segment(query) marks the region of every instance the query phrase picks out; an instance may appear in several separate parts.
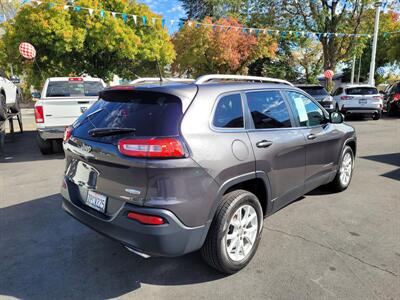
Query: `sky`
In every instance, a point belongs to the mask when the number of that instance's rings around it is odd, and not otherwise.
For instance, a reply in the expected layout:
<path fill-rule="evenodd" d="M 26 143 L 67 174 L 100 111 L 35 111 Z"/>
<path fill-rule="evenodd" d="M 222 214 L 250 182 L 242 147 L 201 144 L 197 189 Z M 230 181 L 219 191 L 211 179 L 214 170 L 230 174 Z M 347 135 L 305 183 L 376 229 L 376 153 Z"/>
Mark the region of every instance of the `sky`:
<path fill-rule="evenodd" d="M 170 27 L 170 20 L 178 20 L 183 17 L 185 16 L 185 12 L 180 3 L 178 0 L 139 0 L 136 2 L 141 3 L 143 3 L 150 7 L 150 9 L 154 12 L 163 16 L 167 21 L 167 26 Z M 177 30 L 178 24 L 175 24 L 175 28 L 176 27 L 173 31 Z M 171 28 L 168 29 L 171 31 Z"/>

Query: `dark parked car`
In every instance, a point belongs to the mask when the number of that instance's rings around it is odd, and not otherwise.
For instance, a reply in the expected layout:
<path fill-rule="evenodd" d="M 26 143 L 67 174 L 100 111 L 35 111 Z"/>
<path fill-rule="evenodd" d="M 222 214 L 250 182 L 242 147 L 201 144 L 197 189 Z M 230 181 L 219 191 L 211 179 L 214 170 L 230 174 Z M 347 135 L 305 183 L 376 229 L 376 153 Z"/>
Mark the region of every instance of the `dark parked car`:
<path fill-rule="evenodd" d="M 81 222 L 121 243 L 129 250 L 144 257 L 153 256 L 178 256 L 200 249 L 205 262 L 224 273 L 234 273 L 247 265 L 255 253 L 262 235 L 263 219 L 318 186 L 328 184 L 337 192 L 347 188 L 351 180 L 356 150 L 356 138 L 354 128 L 343 123 L 343 115 L 337 112 L 328 114 L 321 105 L 303 91 L 282 80 L 242 76 L 224 76 L 234 82 L 220 82 L 224 75 L 206 75 L 191 83 L 159 83 L 151 85 L 111 87 L 101 92 L 99 98 L 65 133 L 64 144 L 66 167 L 62 190 L 64 209 Z"/>
<path fill-rule="evenodd" d="M 308 84 L 306 85 L 295 85 L 299 88 L 303 90 L 310 95 L 316 100 L 329 112 L 331 112 L 335 110 L 335 105 L 333 97 L 331 96 L 323 86 L 317 85 Z"/>
<path fill-rule="evenodd" d="M 385 105 L 386 111 L 388 115 L 393 116 L 400 113 L 400 82 L 395 82 L 397 83 L 392 84 L 388 90 L 387 91 L 384 97 L 385 99 Z"/>

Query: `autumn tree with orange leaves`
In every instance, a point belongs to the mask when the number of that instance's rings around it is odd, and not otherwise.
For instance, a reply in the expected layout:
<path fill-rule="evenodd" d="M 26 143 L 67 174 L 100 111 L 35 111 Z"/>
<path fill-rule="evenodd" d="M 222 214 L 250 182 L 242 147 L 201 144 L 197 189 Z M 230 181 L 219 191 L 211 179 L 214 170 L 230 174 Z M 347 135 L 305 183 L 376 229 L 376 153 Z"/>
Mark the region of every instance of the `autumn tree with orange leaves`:
<path fill-rule="evenodd" d="M 201 25 L 194 22 L 185 24 L 181 30 L 175 34 L 173 41 L 176 52 L 176 59 L 172 66 L 173 72 L 179 75 L 187 74 L 195 77 L 209 73 L 247 74 L 249 65 L 260 57 L 274 57 L 277 49 L 277 41 L 266 35 L 261 35 L 250 34 L 241 30 L 242 25 L 234 18 L 222 18 L 213 23 L 211 19 L 207 17 L 203 20 Z"/>

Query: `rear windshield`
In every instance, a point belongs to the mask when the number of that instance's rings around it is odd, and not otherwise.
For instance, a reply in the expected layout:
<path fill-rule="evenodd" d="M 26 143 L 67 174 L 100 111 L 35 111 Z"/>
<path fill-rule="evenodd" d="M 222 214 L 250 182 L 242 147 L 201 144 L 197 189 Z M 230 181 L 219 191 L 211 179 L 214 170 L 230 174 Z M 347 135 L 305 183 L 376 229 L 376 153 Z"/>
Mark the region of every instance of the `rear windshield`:
<path fill-rule="evenodd" d="M 317 87 L 300 87 L 300 89 L 301 89 L 308 93 L 309 95 L 314 96 L 322 96 L 329 95 L 327 91 L 326 91 L 324 87 L 320 87 L 316 86 Z"/>
<path fill-rule="evenodd" d="M 74 136 L 86 139 L 95 140 L 100 140 L 103 142 L 113 142 L 123 137 L 133 136 L 144 137 L 151 137 L 174 136 L 179 135 L 179 126 L 183 115 L 182 108 L 182 102 L 178 97 L 168 94 L 156 92 L 134 91 L 112 91 L 103 93 L 102 98 L 95 103 L 75 122 Z M 91 137 L 88 133 L 89 130 L 96 128 L 118 128 L 117 127 L 136 129 L 134 133 L 124 133 L 116 135 L 103 137 Z"/>
<path fill-rule="evenodd" d="M 50 81 L 47 86 L 46 97 L 59 97 L 82 96 L 97 96 L 99 92 L 104 88 L 100 81 L 85 81 L 87 82 L 81 81 Z"/>
<path fill-rule="evenodd" d="M 349 95 L 371 95 L 378 94 L 378 90 L 376 88 L 370 87 L 358 87 L 354 88 L 350 88 L 346 89 L 346 94 Z"/>

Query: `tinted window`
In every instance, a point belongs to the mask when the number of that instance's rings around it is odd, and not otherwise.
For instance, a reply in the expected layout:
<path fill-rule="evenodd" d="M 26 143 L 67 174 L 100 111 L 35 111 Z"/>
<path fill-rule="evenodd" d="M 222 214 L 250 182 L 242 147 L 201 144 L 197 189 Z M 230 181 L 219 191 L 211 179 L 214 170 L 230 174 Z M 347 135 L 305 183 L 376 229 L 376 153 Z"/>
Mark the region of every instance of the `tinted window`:
<path fill-rule="evenodd" d="M 103 90 L 103 86 L 101 82 L 97 81 L 91 82 L 85 81 L 87 82 L 79 81 L 49 81 L 46 93 L 46 97 L 59 97 L 82 96 L 97 96 L 99 91 Z"/>
<path fill-rule="evenodd" d="M 321 108 L 309 98 L 299 93 L 295 92 L 288 92 L 289 99 L 294 109 L 294 113 L 301 127 L 302 126 L 314 126 L 318 125 L 325 124 L 327 120 L 327 116 L 326 116 Z"/>
<path fill-rule="evenodd" d="M 140 136 L 174 136 L 179 134 L 180 121 L 183 114 L 181 101 L 178 97 L 163 93 L 134 91 L 112 91 L 103 93 L 102 98 L 90 107 L 75 123 L 74 136 L 89 139 L 101 140 L 104 142 L 111 142 L 115 140 L 129 135 Z M 91 137 L 87 132 L 94 128 L 116 128 L 114 127 L 134 128 L 137 130 L 133 133 L 126 134 L 120 134 L 116 136 L 100 137 Z"/>
<path fill-rule="evenodd" d="M 336 89 L 336 90 L 333 94 L 334 96 L 342 94 L 343 90 L 343 88 L 340 88 Z"/>
<path fill-rule="evenodd" d="M 233 94 L 231 95 L 223 96 L 218 102 L 215 112 L 213 122 L 214 127 L 226 128 L 244 128 L 243 113 L 241 98 L 240 94 Z"/>
<path fill-rule="evenodd" d="M 254 122 L 255 128 L 278 128 L 291 127 L 290 117 L 284 100 L 279 92 L 275 91 L 263 91 L 261 92 L 252 92 L 246 93 L 247 101 L 252 117 Z"/>
<path fill-rule="evenodd" d="M 378 94 L 378 90 L 376 88 L 370 87 L 359 87 L 355 88 L 350 88 L 346 89 L 346 94 L 349 95 L 373 95 Z"/>
<path fill-rule="evenodd" d="M 315 86 L 317 87 L 298 87 L 308 93 L 309 95 L 316 96 L 322 96 L 329 95 L 327 91 L 326 91 L 324 87 L 320 86 Z"/>

